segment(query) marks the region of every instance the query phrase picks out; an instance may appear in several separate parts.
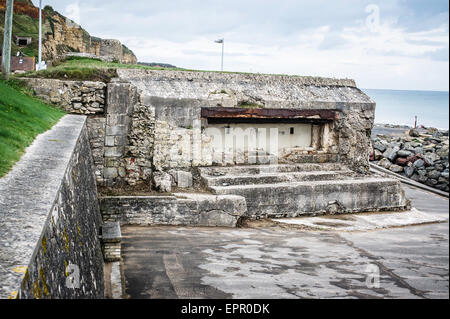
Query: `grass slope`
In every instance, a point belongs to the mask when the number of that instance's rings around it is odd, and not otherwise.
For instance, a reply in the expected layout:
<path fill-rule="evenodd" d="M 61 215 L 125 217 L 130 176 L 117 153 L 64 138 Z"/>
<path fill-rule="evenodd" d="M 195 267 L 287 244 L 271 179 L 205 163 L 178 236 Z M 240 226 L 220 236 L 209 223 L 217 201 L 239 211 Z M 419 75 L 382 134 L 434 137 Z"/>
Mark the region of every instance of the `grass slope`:
<path fill-rule="evenodd" d="M 15 43 L 13 38 L 12 45 L 12 55 L 15 55 L 20 49 L 23 53 L 28 56 L 33 56 L 37 57 L 38 53 L 38 34 L 39 26 L 38 19 L 35 19 L 26 14 L 28 12 L 24 11 L 18 10 L 19 3 L 23 3 L 23 5 L 28 5 L 28 1 L 19 1 L 15 0 L 15 8 L 13 20 L 13 26 L 12 34 L 17 36 L 32 37 L 32 43 L 28 46 L 24 48 L 19 48 Z M 1 10 L 2 6 L 0 6 L 0 44 L 2 47 L 3 39 L 4 28 L 5 18 L 5 14 L 4 10 Z M 18 13 L 18 11 L 22 13 Z"/>
<path fill-rule="evenodd" d="M 18 82 L 11 82 L 0 81 L 0 177 L 4 176 L 20 158 L 24 154 L 25 148 L 31 144 L 37 135 L 46 131 L 52 127 L 64 115 L 63 111 L 54 108 L 25 94 L 25 89 L 22 88 Z"/>
<path fill-rule="evenodd" d="M 117 73 L 116 70 L 121 68 L 132 69 L 161 70 L 168 70 L 192 72 L 208 72 L 230 74 L 241 74 L 256 75 L 255 73 L 220 71 L 196 70 L 177 68 L 173 68 L 155 67 L 137 64 L 123 64 L 115 62 L 104 62 L 99 59 L 95 59 L 82 57 L 69 57 L 59 62 L 58 62 L 52 67 L 46 70 L 35 72 L 34 71 L 16 75 L 17 78 L 23 77 L 38 78 L 48 78 L 68 80 L 93 81 L 99 81 L 108 82 L 113 78 L 117 77 Z M 274 74 L 266 74 L 258 73 L 257 75 L 286 76 L 293 77 L 297 77 L 296 75 Z"/>
<path fill-rule="evenodd" d="M 48 78 L 63 79 L 101 81 L 108 82 L 112 78 L 117 77 L 116 69 L 123 68 L 133 69 L 168 70 L 164 68 L 152 67 L 138 65 L 122 64 L 114 62 L 104 62 L 98 59 L 85 58 L 81 57 L 68 57 L 68 58 L 48 69 L 36 72 L 28 72 L 20 75 L 17 77 L 27 77 Z"/>

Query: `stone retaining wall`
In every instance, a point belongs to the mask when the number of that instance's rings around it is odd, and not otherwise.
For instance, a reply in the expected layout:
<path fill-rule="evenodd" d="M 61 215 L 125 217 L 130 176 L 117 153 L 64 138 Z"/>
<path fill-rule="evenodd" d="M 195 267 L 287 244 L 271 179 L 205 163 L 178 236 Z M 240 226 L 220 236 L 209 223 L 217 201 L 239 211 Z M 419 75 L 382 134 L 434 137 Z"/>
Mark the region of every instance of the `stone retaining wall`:
<path fill-rule="evenodd" d="M 92 115 L 95 114 L 105 114 L 106 84 L 102 82 L 82 81 L 69 81 L 52 79 L 32 78 L 23 79 L 37 95 L 40 98 L 47 102 L 61 107 L 69 113 L 76 114 Z"/>
<path fill-rule="evenodd" d="M 38 137 L 9 174 L 0 180 L 0 278 L 0 298 L 63 298 L 104 298 L 103 260 L 100 238 L 101 219 L 98 202 L 92 158 L 86 125 L 86 117 L 82 116 L 66 115 L 54 128 Z"/>

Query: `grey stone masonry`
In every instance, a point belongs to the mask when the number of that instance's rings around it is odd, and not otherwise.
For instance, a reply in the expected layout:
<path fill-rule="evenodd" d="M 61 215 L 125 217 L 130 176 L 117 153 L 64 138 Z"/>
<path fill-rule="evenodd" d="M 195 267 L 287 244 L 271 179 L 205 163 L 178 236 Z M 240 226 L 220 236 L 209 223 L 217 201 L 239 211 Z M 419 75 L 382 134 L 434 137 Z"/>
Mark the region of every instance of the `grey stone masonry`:
<path fill-rule="evenodd" d="M 93 163 L 94 165 L 93 169 L 95 173 L 97 183 L 101 185 L 104 183 L 103 175 L 104 167 L 104 159 L 105 137 L 105 132 L 106 118 L 102 116 L 90 116 L 87 120 L 87 126 L 89 135 L 89 139 L 93 158 Z"/>
<path fill-rule="evenodd" d="M 267 111 L 302 111 L 334 114 L 324 125 L 314 125 L 312 136 L 321 135 L 323 140 L 315 139 L 313 150 L 289 148 L 283 149 L 278 155 L 278 163 L 315 163 L 338 162 L 347 165 L 351 170 L 364 174 L 369 173 L 370 133 L 374 122 L 375 103 L 357 87 L 353 80 L 310 77 L 204 72 L 164 71 L 129 69 L 119 69 L 117 78 L 108 83 L 52 80 L 48 79 L 25 79 L 38 95 L 50 102 L 59 104 L 71 113 L 80 113 L 90 115 L 88 123 L 90 141 L 94 158 L 94 170 L 98 184 L 103 186 L 136 185 L 144 182 L 151 183 L 154 179 L 154 173 L 179 171 L 192 172 L 198 167 L 221 165 L 239 165 L 241 157 L 250 156 L 243 151 L 229 162 L 221 157 L 219 161 L 214 157 L 216 138 L 207 131 L 212 126 L 202 114 L 203 110 L 224 107 L 245 109 L 245 105 L 255 105 Z M 190 177 L 181 175 L 180 187 L 191 187 Z M 277 156 L 268 157 L 256 163 L 263 164 Z M 318 120 L 312 115 L 307 121 Z M 178 176 L 173 176 L 176 181 Z"/>
<path fill-rule="evenodd" d="M 22 158 L 5 177 L 0 180 L 0 298 L 60 298 L 64 299 L 91 298 L 103 298 L 104 290 L 103 259 L 99 234 L 101 223 L 92 157 L 89 145 L 85 116 L 67 115 L 49 131 L 38 136 Z M 67 281 L 71 277 L 76 281 Z"/>
<path fill-rule="evenodd" d="M 134 107 L 137 102 L 136 90 L 130 84 L 126 83 L 115 82 L 108 85 L 108 106 L 106 118 L 105 135 L 105 143 L 104 154 L 105 164 L 103 177 L 106 185 L 111 185 L 119 178 L 125 178 L 124 160 L 126 152 L 128 131 L 131 123 L 130 117 L 133 113 Z"/>
<path fill-rule="evenodd" d="M 201 113 L 202 108 L 226 107 L 239 108 L 243 105 L 257 105 L 262 109 L 302 110 L 332 112 L 336 113 L 336 119 L 330 122 L 327 129 L 326 153 L 290 155 L 280 160 L 295 163 L 313 161 L 339 161 L 353 170 L 362 173 L 369 173 L 370 133 L 373 126 L 375 111 L 375 103 L 357 87 L 353 80 L 310 77 L 202 72 L 156 71 L 150 70 L 120 69 L 118 73 L 120 81 L 129 83 L 136 88 L 139 96 L 140 104 L 154 108 L 154 123 L 152 153 L 153 170 L 164 171 L 175 169 L 189 170 L 189 168 L 215 165 L 210 156 L 212 151 L 211 138 L 201 130 L 196 130 L 197 124 L 203 120 Z M 110 172 L 113 179 L 118 177 L 115 170 Z M 117 107 L 126 107 L 126 104 Z"/>
<path fill-rule="evenodd" d="M 271 217 L 295 217 L 303 215 L 312 215 L 385 211 L 399 211 L 406 210 L 409 204 L 399 181 L 392 179 L 370 177 L 354 173 L 341 164 L 331 163 L 313 164 L 250 166 L 218 167 L 200 168 L 200 173 L 205 183 L 214 194 L 221 195 L 234 195 L 246 197 L 247 213 L 245 217 L 253 219 Z"/>
<path fill-rule="evenodd" d="M 102 82 L 86 81 L 75 81 L 37 78 L 28 78 L 23 79 L 27 84 L 35 93 L 38 97 L 49 103 L 57 105 L 69 113 L 76 114 L 92 115 L 93 114 L 104 114 L 106 102 L 106 84 Z"/>
<path fill-rule="evenodd" d="M 105 261 L 108 262 L 121 261 L 121 243 L 122 237 L 120 228 L 120 224 L 117 222 L 108 222 L 103 224 L 102 229 L 102 236 L 103 252 Z"/>
<path fill-rule="evenodd" d="M 129 83 L 125 83 L 118 81 L 114 81 L 108 84 L 108 106 L 106 118 L 106 124 L 104 156 L 105 161 L 104 174 L 104 183 L 109 186 L 116 184 L 121 184 L 126 183 L 130 185 L 134 185 L 143 180 L 150 180 L 152 172 L 152 165 L 155 119 L 155 111 L 153 107 L 144 104 L 140 99 L 135 87 Z"/>
<path fill-rule="evenodd" d="M 188 194 L 180 193 L 173 196 L 123 197 L 106 197 L 100 198 L 100 202 L 103 219 L 106 222 L 119 222 L 126 225 L 171 225 L 236 227 L 238 221 L 246 212 L 246 203 L 244 198 L 239 196 L 220 196 L 201 194 Z"/>

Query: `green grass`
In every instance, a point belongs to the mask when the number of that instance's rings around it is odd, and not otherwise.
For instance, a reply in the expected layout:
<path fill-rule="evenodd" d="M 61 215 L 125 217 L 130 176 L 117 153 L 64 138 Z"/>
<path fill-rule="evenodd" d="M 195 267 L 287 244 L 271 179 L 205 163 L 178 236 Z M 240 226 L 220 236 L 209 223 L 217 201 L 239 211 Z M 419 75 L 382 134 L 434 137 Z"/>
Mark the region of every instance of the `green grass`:
<path fill-rule="evenodd" d="M 37 135 L 46 131 L 52 127 L 65 113 L 46 104 L 28 95 L 27 89 L 18 81 L 11 81 L 7 82 L 0 80 L 0 177 L 4 176 L 21 157 L 24 154 L 25 148 L 31 144 Z"/>
<path fill-rule="evenodd" d="M 253 73 L 239 72 L 196 70 L 177 68 L 169 68 L 153 67 L 141 65 L 123 64 L 115 62 L 104 62 L 98 59 L 78 57 L 68 57 L 68 58 L 58 63 L 49 69 L 36 72 L 29 72 L 15 76 L 18 77 L 25 77 L 48 78 L 74 80 L 85 80 L 109 82 L 112 78 L 117 77 L 116 69 L 133 69 L 156 70 L 170 70 L 192 72 L 209 72 L 231 74 L 255 74 Z M 287 76 L 280 74 L 257 74 L 260 75 Z M 291 77 L 296 77 L 298 76 L 292 75 Z M 227 92 L 223 90 L 221 93 Z"/>
<path fill-rule="evenodd" d="M 85 80 L 109 82 L 111 78 L 117 77 L 116 69 L 122 68 L 133 69 L 165 70 L 163 68 L 152 67 L 137 65 L 123 64 L 115 62 L 104 62 L 98 59 L 85 58 L 79 57 L 70 57 L 48 69 L 36 72 L 28 72 L 20 75 L 17 77 L 27 77 L 50 78 L 77 80 Z"/>
<path fill-rule="evenodd" d="M 13 38 L 11 51 L 14 56 L 18 50 L 22 51 L 25 55 L 30 56 L 38 56 L 38 35 L 39 25 L 37 19 L 33 19 L 26 15 L 18 14 L 14 14 L 13 23 L 13 35 L 22 36 L 28 36 L 32 37 L 32 43 L 25 48 L 19 48 L 15 43 Z M 0 35 L 1 33 L 0 41 L 1 46 L 3 42 L 4 24 L 4 13 L 0 11 Z"/>
<path fill-rule="evenodd" d="M 19 51 L 20 51 L 27 56 L 38 58 L 39 19 L 34 19 L 27 15 L 23 14 L 15 13 L 13 19 L 12 32 L 13 36 L 17 36 L 32 37 L 32 43 L 26 47 L 19 47 L 15 44 L 14 37 L 11 46 L 12 55 L 15 55 Z M 50 6 L 46 6 L 44 10 L 46 17 L 43 23 L 43 34 L 54 34 L 54 15 L 61 15 Z M 0 11 L 0 48 L 2 47 L 4 30 L 5 16 L 4 11 Z M 61 54 L 69 51 L 73 51 L 73 49 L 64 46 L 56 50 Z M 90 35 L 83 29 L 84 36 L 82 40 L 86 43 L 90 43 Z M 16 2 L 25 2 L 27 1 L 22 1 L 16 0 Z"/>

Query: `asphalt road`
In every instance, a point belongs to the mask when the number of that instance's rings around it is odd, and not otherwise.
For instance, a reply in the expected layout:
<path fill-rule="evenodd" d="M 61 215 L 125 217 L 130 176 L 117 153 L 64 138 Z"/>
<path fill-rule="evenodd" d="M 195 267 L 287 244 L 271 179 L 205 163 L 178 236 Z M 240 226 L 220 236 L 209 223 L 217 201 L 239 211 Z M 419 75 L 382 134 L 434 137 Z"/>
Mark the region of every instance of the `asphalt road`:
<path fill-rule="evenodd" d="M 445 223 L 363 232 L 316 232 L 277 228 L 239 229 L 163 227 L 123 227 L 122 253 L 126 287 L 125 292 L 131 298 L 181 299 L 208 298 L 248 298 L 252 299 L 305 298 L 449 298 L 449 222 Z M 448 217 L 449 200 L 436 195 L 405 187 L 409 197 L 413 199 L 413 206 L 425 212 Z"/>

